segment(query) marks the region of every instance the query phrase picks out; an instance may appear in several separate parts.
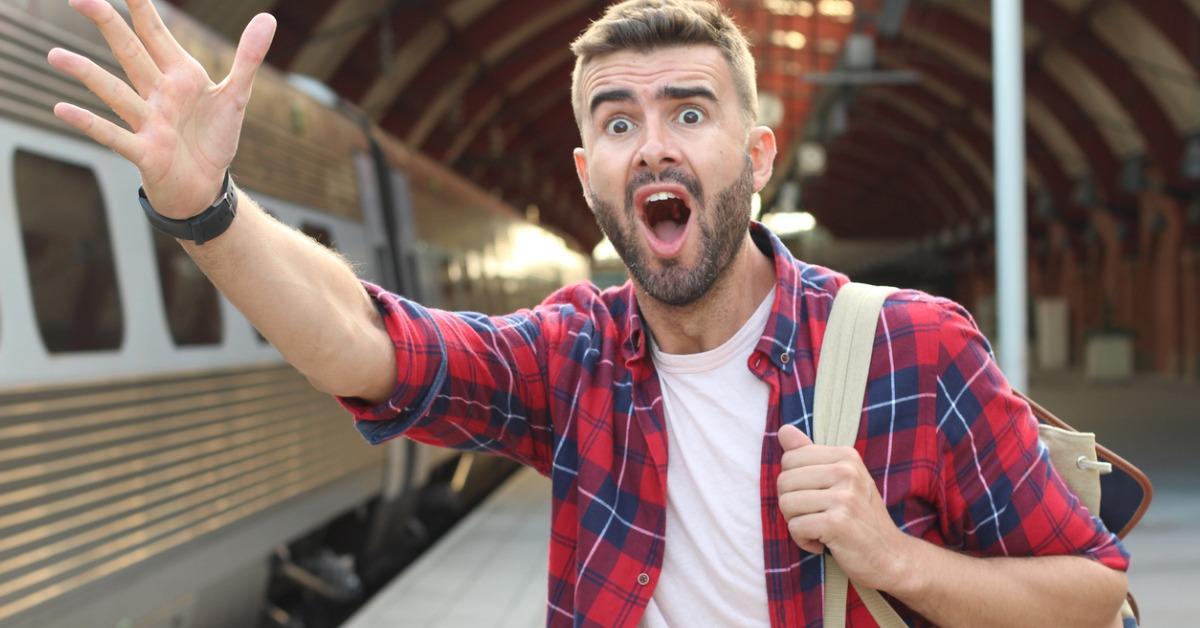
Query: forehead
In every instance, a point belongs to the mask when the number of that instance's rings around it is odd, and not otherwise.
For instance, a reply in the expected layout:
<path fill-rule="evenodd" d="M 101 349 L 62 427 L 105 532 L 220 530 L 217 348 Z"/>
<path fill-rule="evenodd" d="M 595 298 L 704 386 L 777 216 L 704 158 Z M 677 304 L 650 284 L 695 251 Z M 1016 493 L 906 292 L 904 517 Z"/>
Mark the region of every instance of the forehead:
<path fill-rule="evenodd" d="M 624 50 L 599 56 L 590 60 L 582 69 L 580 77 L 580 93 L 585 110 L 593 94 L 603 89 L 624 88 L 633 90 L 637 96 L 640 91 L 650 92 L 664 85 L 708 85 L 719 97 L 732 89 L 732 75 L 727 61 L 716 47 L 704 45 L 662 47 L 648 51 Z"/>

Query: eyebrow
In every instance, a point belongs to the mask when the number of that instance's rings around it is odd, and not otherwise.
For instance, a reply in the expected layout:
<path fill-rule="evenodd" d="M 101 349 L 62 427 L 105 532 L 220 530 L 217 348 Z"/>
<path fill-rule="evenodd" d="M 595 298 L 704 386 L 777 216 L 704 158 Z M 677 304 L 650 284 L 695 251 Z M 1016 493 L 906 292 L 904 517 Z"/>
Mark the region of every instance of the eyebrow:
<path fill-rule="evenodd" d="M 697 97 L 706 99 L 714 103 L 718 102 L 716 96 L 709 88 L 700 86 L 690 87 L 665 86 L 655 95 L 660 100 L 684 100 Z M 590 112 L 594 114 L 595 110 L 606 102 L 635 101 L 632 91 L 625 89 L 613 89 L 600 92 L 594 95 L 590 103 Z"/>
<path fill-rule="evenodd" d="M 706 87 L 699 86 L 693 87 L 682 87 L 666 86 L 661 89 L 657 95 L 658 99 L 679 100 L 683 100 L 697 97 L 706 99 L 714 103 L 718 102 L 716 96 L 711 90 Z"/>
<path fill-rule="evenodd" d="M 609 102 L 631 101 L 634 100 L 632 92 L 627 89 L 614 89 L 596 93 L 592 99 L 590 105 L 590 111 L 593 115 L 595 110 L 604 103 Z"/>

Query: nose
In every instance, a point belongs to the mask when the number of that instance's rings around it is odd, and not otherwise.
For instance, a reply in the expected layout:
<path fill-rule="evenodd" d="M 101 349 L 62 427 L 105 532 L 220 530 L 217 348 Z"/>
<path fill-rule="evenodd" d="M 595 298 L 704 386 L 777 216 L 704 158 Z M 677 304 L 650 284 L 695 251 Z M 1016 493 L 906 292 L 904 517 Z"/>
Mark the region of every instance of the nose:
<path fill-rule="evenodd" d="M 655 175 L 680 161 L 680 156 L 678 147 L 665 125 L 657 119 L 651 120 L 647 119 L 645 123 L 643 141 L 636 155 L 639 168 L 646 169 Z"/>

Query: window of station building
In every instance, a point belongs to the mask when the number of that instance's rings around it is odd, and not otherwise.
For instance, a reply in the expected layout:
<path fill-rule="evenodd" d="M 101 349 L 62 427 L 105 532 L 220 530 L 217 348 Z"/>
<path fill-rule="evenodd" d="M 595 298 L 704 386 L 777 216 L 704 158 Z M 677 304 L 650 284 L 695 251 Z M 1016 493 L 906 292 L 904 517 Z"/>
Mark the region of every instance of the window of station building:
<path fill-rule="evenodd" d="M 154 230 L 154 248 L 159 271 L 159 284 L 164 309 L 175 345 L 182 346 L 215 345 L 221 341 L 222 325 L 219 302 L 216 289 L 174 238 Z"/>
<path fill-rule="evenodd" d="M 88 168 L 18 149 L 14 156 L 14 173 L 17 207 L 37 322 L 45 347 L 52 353 L 117 349 L 123 340 L 123 322 L 112 248 L 101 191 L 94 173 Z"/>

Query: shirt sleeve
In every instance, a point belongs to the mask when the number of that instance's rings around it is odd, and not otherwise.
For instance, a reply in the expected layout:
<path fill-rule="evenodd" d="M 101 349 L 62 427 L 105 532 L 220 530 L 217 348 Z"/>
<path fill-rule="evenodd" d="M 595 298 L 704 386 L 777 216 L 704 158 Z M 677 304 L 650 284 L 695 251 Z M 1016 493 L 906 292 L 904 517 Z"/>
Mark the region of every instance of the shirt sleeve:
<path fill-rule="evenodd" d="M 1127 570 L 1130 556 L 1121 543 L 1075 496 L 1052 465 L 1047 447 L 1038 439 L 1037 421 L 1027 403 L 1015 395 L 996 363 L 987 342 L 964 308 L 946 301 L 940 327 L 939 373 L 936 384 L 937 427 L 942 453 L 943 532 L 948 543 L 970 554 L 994 556 L 1077 555 L 1094 559 L 1111 568 Z"/>
<path fill-rule="evenodd" d="M 381 314 L 396 353 L 396 383 L 390 399 L 376 406 L 357 398 L 338 398 L 339 402 L 354 415 L 356 427 L 372 445 L 403 435 L 426 444 L 504 455 L 546 473 L 552 439 L 547 377 L 548 358 L 561 305 L 545 305 L 508 315 L 494 317 L 472 312 L 451 312 L 428 308 L 369 283 L 362 282 Z"/>

